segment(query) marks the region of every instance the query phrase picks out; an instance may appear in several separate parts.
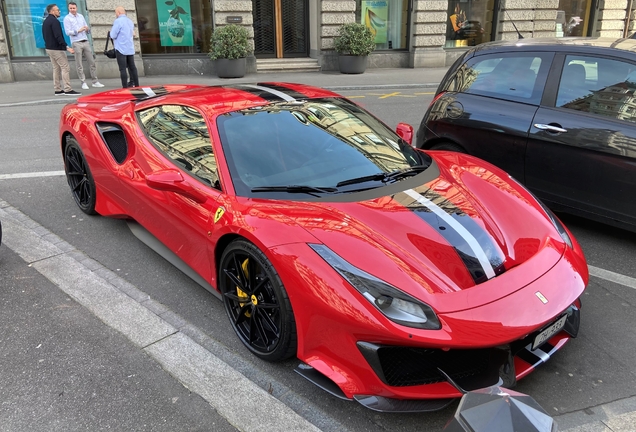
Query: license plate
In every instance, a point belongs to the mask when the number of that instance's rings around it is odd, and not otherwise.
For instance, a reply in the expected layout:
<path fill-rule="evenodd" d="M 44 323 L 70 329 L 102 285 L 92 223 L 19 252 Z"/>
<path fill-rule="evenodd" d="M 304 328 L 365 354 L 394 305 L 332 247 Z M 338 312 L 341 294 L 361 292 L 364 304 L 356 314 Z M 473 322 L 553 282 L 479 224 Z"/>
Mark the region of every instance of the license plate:
<path fill-rule="evenodd" d="M 532 350 L 534 350 L 547 341 L 553 336 L 561 330 L 564 326 L 569 315 L 565 314 L 551 325 L 536 336 L 532 345 Z"/>

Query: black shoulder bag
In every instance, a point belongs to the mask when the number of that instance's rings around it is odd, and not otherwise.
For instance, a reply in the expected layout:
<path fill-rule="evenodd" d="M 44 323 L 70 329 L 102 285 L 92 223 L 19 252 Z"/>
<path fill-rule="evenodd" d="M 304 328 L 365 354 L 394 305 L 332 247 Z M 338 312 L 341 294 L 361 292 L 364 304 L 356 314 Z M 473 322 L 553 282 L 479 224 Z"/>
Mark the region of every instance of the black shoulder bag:
<path fill-rule="evenodd" d="M 109 44 L 109 40 L 113 40 L 110 37 L 110 33 L 108 33 L 105 46 L 104 53 L 105 56 L 112 59 L 116 58 L 115 48 L 109 50 L 108 48 Z M 114 41 L 113 44 L 114 46 Z"/>

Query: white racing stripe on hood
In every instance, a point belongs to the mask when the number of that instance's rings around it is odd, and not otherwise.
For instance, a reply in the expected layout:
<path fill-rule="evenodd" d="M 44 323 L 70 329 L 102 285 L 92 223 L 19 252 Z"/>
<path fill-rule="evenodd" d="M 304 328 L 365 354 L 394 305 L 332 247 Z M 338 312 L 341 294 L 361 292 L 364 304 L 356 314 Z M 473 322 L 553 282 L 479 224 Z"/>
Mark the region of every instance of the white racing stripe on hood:
<path fill-rule="evenodd" d="M 256 89 L 270 93 L 288 102 L 292 102 L 297 100 L 284 93 L 274 89 L 262 86 L 255 85 L 249 84 L 243 84 L 242 86 Z"/>
<path fill-rule="evenodd" d="M 403 192 L 427 208 L 457 232 L 467 243 L 480 263 L 488 279 L 493 278 L 495 273 L 489 260 L 484 250 L 479 243 L 476 238 L 449 214 L 434 203 L 417 192 L 412 189 L 410 189 Z"/>
<path fill-rule="evenodd" d="M 150 87 L 143 87 L 142 89 L 149 97 L 153 97 L 157 95 L 156 94 Z"/>

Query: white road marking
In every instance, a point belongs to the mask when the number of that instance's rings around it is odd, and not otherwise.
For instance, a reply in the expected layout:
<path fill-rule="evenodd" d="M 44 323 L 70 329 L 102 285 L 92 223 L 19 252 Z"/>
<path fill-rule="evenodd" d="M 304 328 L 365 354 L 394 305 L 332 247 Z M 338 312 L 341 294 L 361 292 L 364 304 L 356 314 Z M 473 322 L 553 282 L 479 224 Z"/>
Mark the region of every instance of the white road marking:
<path fill-rule="evenodd" d="M 0 180 L 10 179 L 25 178 L 49 177 L 52 176 L 61 176 L 65 175 L 65 170 L 57 171 L 36 172 L 24 173 L 4 174 L 0 174 Z"/>
<path fill-rule="evenodd" d="M 596 277 L 612 282 L 634 289 L 636 289 L 636 278 L 634 278 L 610 271 L 606 270 L 596 267 L 588 265 L 590 275 Z"/>

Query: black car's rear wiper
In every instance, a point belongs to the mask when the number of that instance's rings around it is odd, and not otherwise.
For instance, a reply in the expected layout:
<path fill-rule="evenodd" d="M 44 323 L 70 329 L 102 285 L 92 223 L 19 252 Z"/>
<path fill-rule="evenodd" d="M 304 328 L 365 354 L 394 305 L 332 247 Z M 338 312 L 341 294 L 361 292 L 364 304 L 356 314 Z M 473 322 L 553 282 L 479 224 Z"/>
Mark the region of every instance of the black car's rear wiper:
<path fill-rule="evenodd" d="M 403 178 L 415 175 L 427 169 L 429 165 L 417 165 L 402 169 L 397 170 L 387 173 L 379 173 L 346 180 L 340 182 L 335 186 L 339 187 L 349 185 L 362 183 L 370 181 L 381 181 L 385 183 L 399 180 Z"/>
<path fill-rule="evenodd" d="M 299 193 L 305 193 L 316 196 L 320 196 L 317 194 L 327 194 L 337 192 L 337 188 L 329 187 L 317 187 L 305 185 L 289 185 L 285 186 L 267 186 L 255 187 L 251 189 L 251 193 L 264 192 L 276 192 Z"/>

